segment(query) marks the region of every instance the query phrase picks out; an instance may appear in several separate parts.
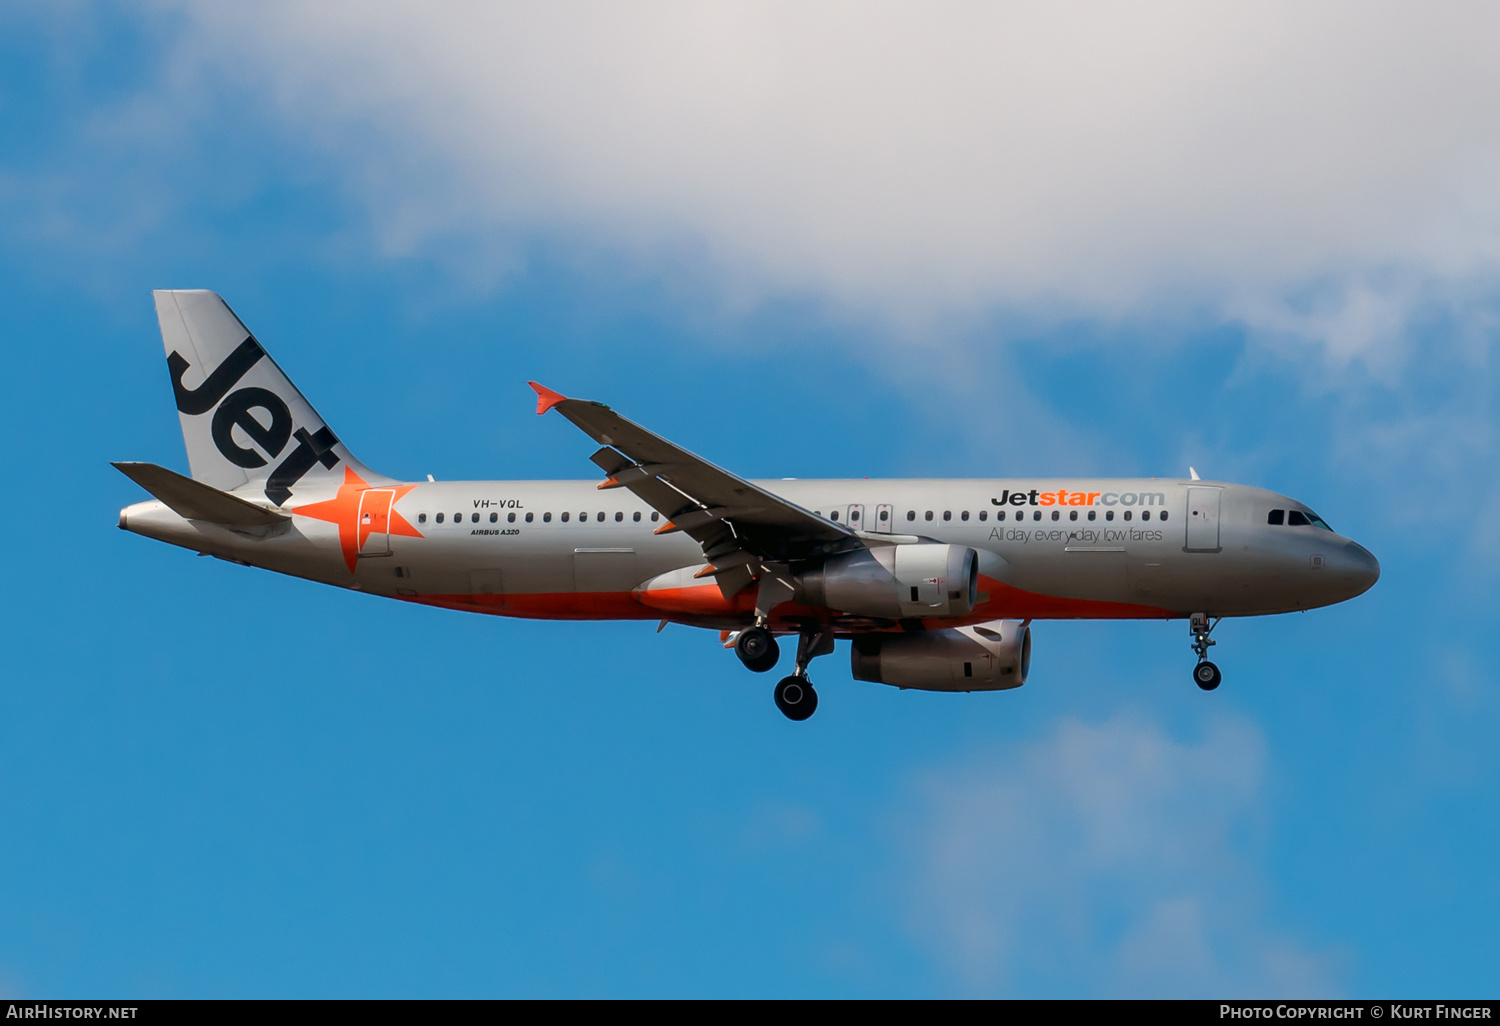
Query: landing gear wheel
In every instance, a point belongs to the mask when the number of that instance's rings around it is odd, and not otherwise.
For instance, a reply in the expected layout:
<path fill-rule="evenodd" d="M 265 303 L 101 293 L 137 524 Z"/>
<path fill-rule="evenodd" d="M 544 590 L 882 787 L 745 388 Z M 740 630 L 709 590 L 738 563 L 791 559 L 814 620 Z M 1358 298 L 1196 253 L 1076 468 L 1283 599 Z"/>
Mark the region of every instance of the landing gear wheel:
<path fill-rule="evenodd" d="M 769 631 L 761 627 L 752 627 L 740 633 L 735 643 L 735 652 L 746 667 L 755 672 L 765 672 L 775 667 L 780 655 L 778 642 Z"/>
<path fill-rule="evenodd" d="M 774 690 L 774 699 L 777 706 L 785 716 L 794 721 L 806 720 L 815 712 L 818 700 L 816 691 L 805 677 L 789 676 L 779 681 Z"/>
<path fill-rule="evenodd" d="M 1212 691 L 1220 685 L 1222 679 L 1222 675 L 1218 667 L 1212 662 L 1206 660 L 1197 664 L 1193 672 L 1194 681 L 1203 691 Z"/>

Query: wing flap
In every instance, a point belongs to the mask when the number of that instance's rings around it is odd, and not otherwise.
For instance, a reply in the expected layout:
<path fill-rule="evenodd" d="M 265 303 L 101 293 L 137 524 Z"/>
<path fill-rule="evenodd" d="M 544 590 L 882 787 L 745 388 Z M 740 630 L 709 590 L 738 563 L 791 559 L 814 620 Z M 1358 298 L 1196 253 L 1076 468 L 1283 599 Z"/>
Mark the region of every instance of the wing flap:
<path fill-rule="evenodd" d="M 262 507 L 200 481 L 189 478 L 163 467 L 146 462 L 113 462 L 112 465 L 178 514 L 188 519 L 200 520 L 232 527 L 268 527 L 287 521 L 289 517 Z"/>

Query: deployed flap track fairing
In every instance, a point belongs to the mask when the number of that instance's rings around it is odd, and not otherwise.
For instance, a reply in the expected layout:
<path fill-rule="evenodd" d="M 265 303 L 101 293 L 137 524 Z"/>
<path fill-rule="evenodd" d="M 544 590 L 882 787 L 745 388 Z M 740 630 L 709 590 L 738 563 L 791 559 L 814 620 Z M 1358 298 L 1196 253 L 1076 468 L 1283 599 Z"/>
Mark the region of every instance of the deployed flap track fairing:
<path fill-rule="evenodd" d="M 524 481 L 402 482 L 377 474 L 356 460 L 222 299 L 208 291 L 161 291 L 154 296 L 191 476 L 140 461 L 113 464 L 154 497 L 121 510 L 121 528 L 218 557 L 391 598 L 505 616 L 582 619 L 646 619 L 712 628 L 751 670 L 768 671 L 780 661 L 779 637 L 797 639 L 793 670 L 772 692 L 788 718 L 805 720 L 818 705 L 807 665 L 848 637 L 855 679 L 932 691 L 1004 690 L 1024 684 L 1029 674 L 1032 620 L 1051 618 L 1183 618 L 1189 622 L 1198 686 L 1217 688 L 1221 673 L 1206 657 L 1219 618 L 1303 610 L 1349 599 L 1372 586 L 1380 571 L 1374 557 L 1293 499 L 1257 488 L 1191 479 L 746 481 L 595 402 L 569 398 L 533 382 L 539 415 L 554 409 L 593 439 L 603 482 Z"/>

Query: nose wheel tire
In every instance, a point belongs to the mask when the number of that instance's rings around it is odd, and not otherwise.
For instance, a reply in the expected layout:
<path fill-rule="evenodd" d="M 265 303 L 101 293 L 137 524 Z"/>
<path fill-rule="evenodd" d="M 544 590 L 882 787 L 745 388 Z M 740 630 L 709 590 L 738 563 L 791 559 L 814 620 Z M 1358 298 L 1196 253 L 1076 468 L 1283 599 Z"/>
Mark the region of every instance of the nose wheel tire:
<path fill-rule="evenodd" d="M 779 660 L 779 646 L 773 635 L 767 630 L 761 627 L 752 627 L 740 633 L 735 643 L 736 654 L 747 668 L 755 672 L 766 672 L 773 668 Z"/>
<path fill-rule="evenodd" d="M 1218 667 L 1212 662 L 1206 660 L 1197 664 L 1193 672 L 1194 681 L 1203 691 L 1211 691 L 1217 688 L 1222 680 L 1222 675 Z"/>
<path fill-rule="evenodd" d="M 818 701 L 817 693 L 806 677 L 788 676 L 779 681 L 774 690 L 774 699 L 777 706 L 785 716 L 794 721 L 806 720 L 815 712 Z"/>

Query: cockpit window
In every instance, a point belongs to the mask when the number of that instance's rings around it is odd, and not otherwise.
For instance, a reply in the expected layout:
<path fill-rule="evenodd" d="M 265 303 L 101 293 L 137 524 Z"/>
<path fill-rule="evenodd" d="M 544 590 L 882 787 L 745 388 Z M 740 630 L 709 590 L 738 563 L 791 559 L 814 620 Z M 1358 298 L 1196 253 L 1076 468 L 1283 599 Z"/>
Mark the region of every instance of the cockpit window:
<path fill-rule="evenodd" d="M 1281 509 L 1274 509 L 1269 512 L 1267 520 L 1268 525 L 1275 525 L 1279 526 L 1284 524 L 1285 520 L 1286 511 Z"/>
<path fill-rule="evenodd" d="M 1288 512 L 1286 522 L 1288 526 L 1314 526 L 1332 532 L 1332 528 L 1316 514 L 1310 511 L 1292 510 Z"/>

